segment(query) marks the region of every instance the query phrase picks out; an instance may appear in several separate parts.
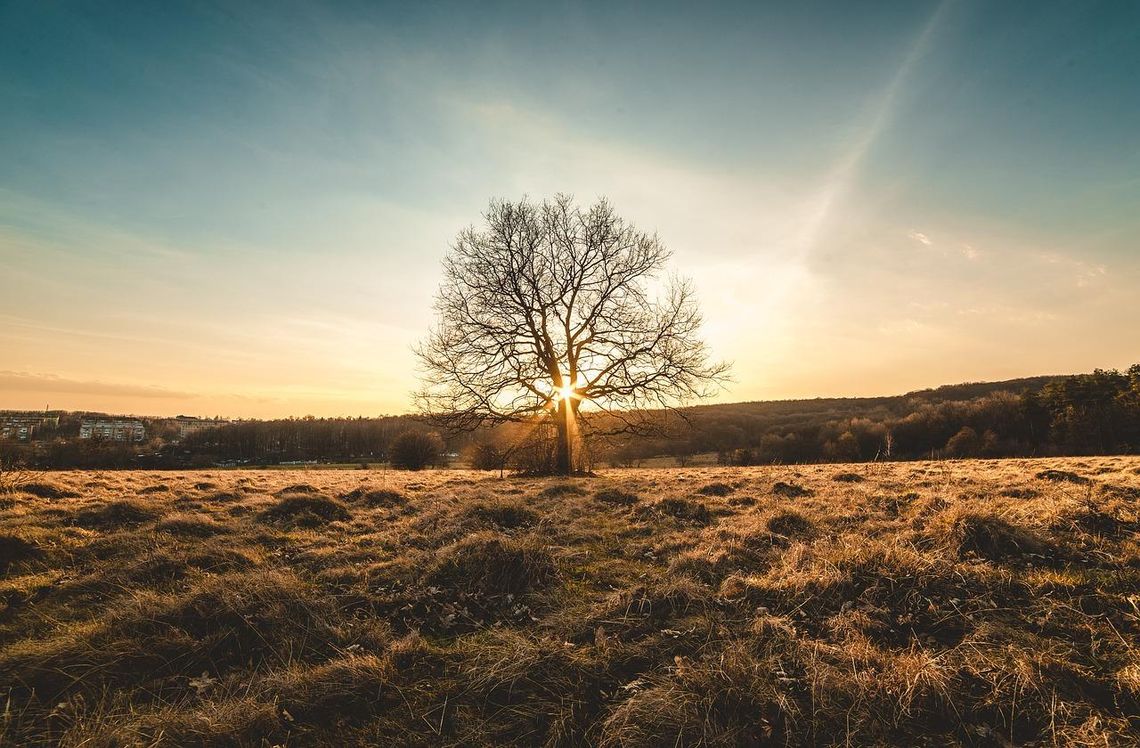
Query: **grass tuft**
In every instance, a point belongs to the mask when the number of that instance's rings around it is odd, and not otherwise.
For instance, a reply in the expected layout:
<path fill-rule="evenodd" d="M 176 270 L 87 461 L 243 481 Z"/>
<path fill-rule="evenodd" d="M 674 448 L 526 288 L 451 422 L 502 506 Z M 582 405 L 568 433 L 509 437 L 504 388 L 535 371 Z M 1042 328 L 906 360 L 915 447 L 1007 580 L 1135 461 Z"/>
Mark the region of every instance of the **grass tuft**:
<path fill-rule="evenodd" d="M 1140 659 L 1136 647 L 1136 591 L 1140 586 L 1139 457 L 1090 458 L 875 464 L 858 481 L 837 480 L 834 466 L 613 470 L 596 486 L 570 479 L 487 480 L 482 474 L 440 470 L 411 475 L 374 471 L 363 486 L 359 470 L 58 473 L 51 478 L 56 489 L 83 486 L 81 501 L 39 501 L 33 494 L 12 493 L 0 535 L 0 743 L 7 745 L 312 745 L 647 746 L 670 745 L 1140 745 Z M 1088 485 L 1033 476 L 1048 471 L 1100 477 Z M 716 483 L 737 488 L 725 497 L 696 491 Z M 138 493 L 159 483 L 170 491 Z"/>
<path fill-rule="evenodd" d="M 540 588 L 550 583 L 557 575 L 558 567 L 549 549 L 534 537 L 510 538 L 488 532 L 481 532 L 469 536 L 441 550 L 434 565 L 425 576 L 426 584 L 469 593 L 496 594 L 517 594 Z"/>
<path fill-rule="evenodd" d="M 298 494 L 279 492 L 279 500 L 260 514 L 261 518 L 266 522 L 306 527 L 311 527 L 334 521 L 348 521 L 352 516 L 342 503 L 328 497 L 303 493 Z"/>
<path fill-rule="evenodd" d="M 704 496 L 709 496 L 724 497 L 736 491 L 732 486 L 721 482 L 714 482 L 706 485 L 698 489 L 697 493 Z"/>
<path fill-rule="evenodd" d="M 607 488 L 595 492 L 594 497 L 596 501 L 606 504 L 621 506 L 632 506 L 638 502 L 638 498 L 636 494 L 616 488 Z"/>
<path fill-rule="evenodd" d="M 18 536 L 4 534 L 0 536 L 0 572 L 6 573 L 15 565 L 38 558 L 41 554 L 35 544 Z"/>
<path fill-rule="evenodd" d="M 398 491 L 386 489 L 371 489 L 364 487 L 359 487 L 348 492 L 342 496 L 343 499 L 352 503 L 359 503 L 369 507 L 378 507 L 391 508 L 406 505 L 408 501 L 406 496 Z"/>
<path fill-rule="evenodd" d="M 43 499 L 55 500 L 69 498 L 78 498 L 79 494 L 72 490 L 53 483 L 43 482 L 27 482 L 18 487 L 20 491 L 37 497 Z"/>
<path fill-rule="evenodd" d="M 779 481 L 773 485 L 772 493 L 785 498 L 794 498 L 813 496 L 815 492 L 798 484 Z"/>
<path fill-rule="evenodd" d="M 134 527 L 153 520 L 161 515 L 158 511 L 136 500 L 123 499 L 84 508 L 75 513 L 74 524 L 89 529 L 112 530 Z"/>

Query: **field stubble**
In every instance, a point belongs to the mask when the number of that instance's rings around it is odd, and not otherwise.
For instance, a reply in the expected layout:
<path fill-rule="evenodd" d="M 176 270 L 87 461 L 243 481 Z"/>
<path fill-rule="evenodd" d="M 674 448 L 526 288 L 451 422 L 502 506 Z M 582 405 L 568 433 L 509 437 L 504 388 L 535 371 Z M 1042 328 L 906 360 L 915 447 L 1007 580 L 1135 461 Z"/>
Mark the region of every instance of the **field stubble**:
<path fill-rule="evenodd" d="M 592 479 L 533 480 L 470 472 L 305 471 L 79 472 L 38 474 L 24 489 L 0 496 L 0 743 L 84 745 L 993 745 L 1120 745 L 1140 743 L 1140 543 L 1140 458 L 1111 457 L 796 467 L 615 470 Z"/>

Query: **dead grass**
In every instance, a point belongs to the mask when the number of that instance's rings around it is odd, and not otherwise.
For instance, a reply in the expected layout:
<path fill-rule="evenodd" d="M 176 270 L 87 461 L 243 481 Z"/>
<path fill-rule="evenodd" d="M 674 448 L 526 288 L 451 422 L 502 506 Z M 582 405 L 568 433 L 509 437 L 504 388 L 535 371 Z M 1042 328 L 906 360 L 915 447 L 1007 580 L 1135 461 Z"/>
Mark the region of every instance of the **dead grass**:
<path fill-rule="evenodd" d="M 731 746 L 750 745 L 1132 745 L 1140 742 L 1140 468 L 1136 457 L 827 466 L 614 471 L 589 480 L 549 481 L 477 473 L 277 472 L 263 471 L 55 473 L 8 495 L 0 512 L 0 745 L 477 745 Z"/>

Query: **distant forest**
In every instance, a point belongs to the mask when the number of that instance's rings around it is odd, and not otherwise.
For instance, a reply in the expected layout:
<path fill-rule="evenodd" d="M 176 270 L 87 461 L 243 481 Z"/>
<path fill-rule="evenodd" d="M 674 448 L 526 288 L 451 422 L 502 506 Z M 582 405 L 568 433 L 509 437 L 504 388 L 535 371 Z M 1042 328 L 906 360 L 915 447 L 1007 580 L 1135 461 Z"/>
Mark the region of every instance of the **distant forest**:
<path fill-rule="evenodd" d="M 947 458 L 1140 453 L 1140 363 L 1125 371 L 1097 370 L 1090 374 L 1028 378 L 1001 382 L 952 385 L 890 397 L 774 401 L 692 407 L 661 421 L 661 436 L 603 434 L 590 439 L 588 449 L 596 466 L 636 466 L 655 458 L 670 457 L 675 464 L 686 465 L 699 456 L 715 455 L 719 464 L 748 465 Z M 389 416 L 374 418 L 302 418 L 234 422 L 193 433 L 180 442 L 159 434 L 146 443 L 126 444 L 73 438 L 63 428 L 28 443 L 0 442 L 5 458 L 48 468 L 87 467 L 180 468 L 225 465 L 269 465 L 296 462 L 387 464 L 392 447 L 403 433 L 431 431 L 414 416 Z M 542 436 L 542 429 L 518 424 L 469 434 L 443 435 L 435 465 L 470 464 L 486 468 L 525 467 L 528 442 Z"/>

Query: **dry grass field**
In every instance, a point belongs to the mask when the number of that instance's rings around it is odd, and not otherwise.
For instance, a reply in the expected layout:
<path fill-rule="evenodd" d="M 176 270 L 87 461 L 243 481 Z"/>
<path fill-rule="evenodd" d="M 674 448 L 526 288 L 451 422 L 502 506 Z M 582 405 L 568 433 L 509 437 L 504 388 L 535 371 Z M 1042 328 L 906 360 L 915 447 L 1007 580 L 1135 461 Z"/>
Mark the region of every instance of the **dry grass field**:
<path fill-rule="evenodd" d="M 568 481 L 505 478 L 466 472 L 307 471 L 83 472 L 37 474 L 21 491 L 0 496 L 0 743 L 15 745 L 591 745 L 618 746 L 778 745 L 1133 745 L 1140 742 L 1140 459 L 1123 457 L 791 467 L 628 470 Z"/>

